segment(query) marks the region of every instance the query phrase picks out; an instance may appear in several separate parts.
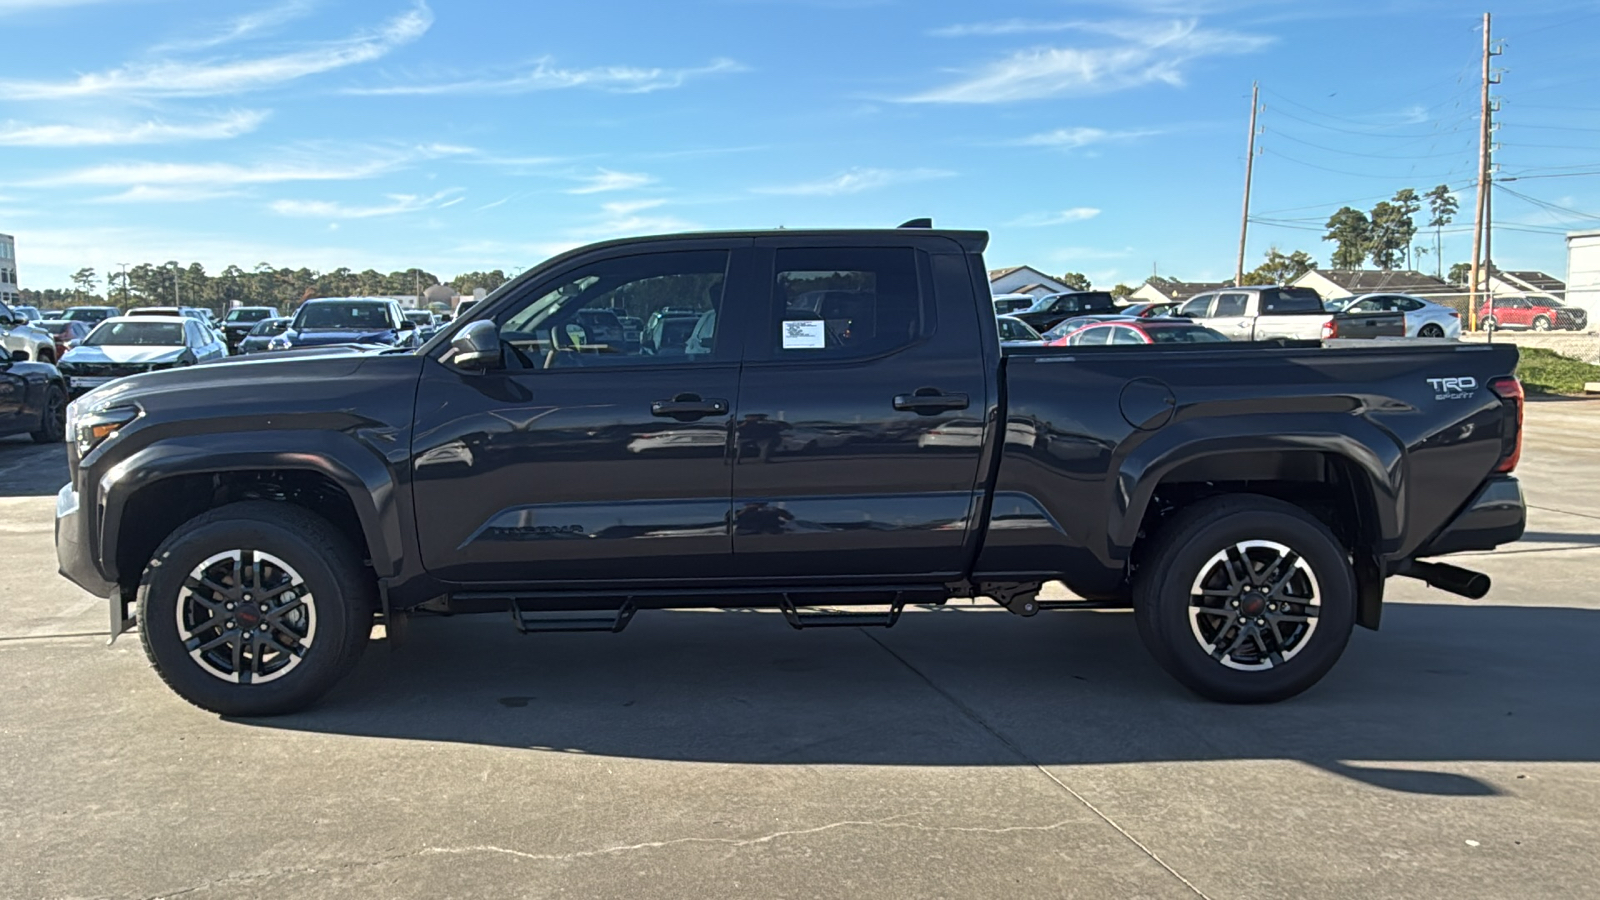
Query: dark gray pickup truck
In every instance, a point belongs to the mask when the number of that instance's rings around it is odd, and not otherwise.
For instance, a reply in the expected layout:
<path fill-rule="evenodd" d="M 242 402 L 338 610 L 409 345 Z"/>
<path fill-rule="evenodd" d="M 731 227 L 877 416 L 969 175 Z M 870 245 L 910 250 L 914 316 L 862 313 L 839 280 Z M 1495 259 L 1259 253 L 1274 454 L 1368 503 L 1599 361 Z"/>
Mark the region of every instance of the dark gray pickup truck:
<path fill-rule="evenodd" d="M 1124 606 L 1159 664 L 1195 692 L 1226 702 L 1278 701 L 1310 687 L 1336 663 L 1354 625 L 1378 626 L 1387 577 L 1404 574 L 1468 597 L 1488 591 L 1486 577 L 1425 559 L 1517 541 L 1525 515 L 1514 471 L 1520 450 L 1522 401 L 1513 346 L 1384 343 L 1331 349 L 1315 341 L 1128 345 L 1001 351 L 985 276 L 984 233 L 911 229 L 680 235 L 608 242 L 563 254 L 511 281 L 418 349 L 305 349 L 124 378 L 86 394 L 69 408 L 70 482 L 58 494 L 56 536 L 61 572 L 110 602 L 113 636 L 137 623 L 149 660 L 173 689 L 204 709 L 241 716 L 290 712 L 311 703 L 354 666 L 377 619 L 395 641 L 411 614 L 497 611 L 526 631 L 621 630 L 641 608 L 771 607 L 795 627 L 893 625 L 904 606 L 982 595 L 1021 617 L 1058 607 Z M 619 342 L 585 328 L 597 309 L 649 323 L 650 340 Z M 1082 600 L 1041 602 L 1041 583 L 1063 580 Z"/>

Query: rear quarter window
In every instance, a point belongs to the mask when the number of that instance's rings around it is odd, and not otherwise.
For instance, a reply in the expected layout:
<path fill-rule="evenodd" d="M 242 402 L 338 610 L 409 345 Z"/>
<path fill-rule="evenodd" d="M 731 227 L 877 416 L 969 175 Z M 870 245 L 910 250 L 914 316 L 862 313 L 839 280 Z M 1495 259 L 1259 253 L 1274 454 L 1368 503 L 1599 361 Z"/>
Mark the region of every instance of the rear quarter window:
<path fill-rule="evenodd" d="M 1287 288 L 1262 291 L 1260 315 L 1286 315 L 1320 313 L 1324 312 L 1321 297 L 1312 290 L 1304 288 Z"/>

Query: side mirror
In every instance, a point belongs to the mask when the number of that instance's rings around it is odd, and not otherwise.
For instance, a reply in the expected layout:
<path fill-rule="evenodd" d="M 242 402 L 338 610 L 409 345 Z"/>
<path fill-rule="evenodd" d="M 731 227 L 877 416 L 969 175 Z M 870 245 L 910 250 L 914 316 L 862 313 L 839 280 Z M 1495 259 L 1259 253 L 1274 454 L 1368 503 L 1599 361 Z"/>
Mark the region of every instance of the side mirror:
<path fill-rule="evenodd" d="M 399 328 L 400 331 L 411 331 L 416 329 L 416 323 L 407 318 L 401 321 Z"/>
<path fill-rule="evenodd" d="M 459 368 L 485 370 L 499 368 L 504 364 L 500 338 L 497 326 L 491 320 L 479 320 L 469 324 L 451 339 L 453 355 L 451 362 Z"/>

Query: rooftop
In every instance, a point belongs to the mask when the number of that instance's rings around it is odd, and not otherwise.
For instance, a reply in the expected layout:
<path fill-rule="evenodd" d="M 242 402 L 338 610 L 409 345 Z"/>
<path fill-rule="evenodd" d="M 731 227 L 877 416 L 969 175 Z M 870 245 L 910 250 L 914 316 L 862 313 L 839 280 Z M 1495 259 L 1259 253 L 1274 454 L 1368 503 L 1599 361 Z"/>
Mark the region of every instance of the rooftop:
<path fill-rule="evenodd" d="M 1380 292 L 1423 294 L 1457 293 L 1459 288 L 1442 279 L 1413 270 L 1319 269 L 1314 269 L 1306 275 L 1319 275 L 1356 295 Z"/>

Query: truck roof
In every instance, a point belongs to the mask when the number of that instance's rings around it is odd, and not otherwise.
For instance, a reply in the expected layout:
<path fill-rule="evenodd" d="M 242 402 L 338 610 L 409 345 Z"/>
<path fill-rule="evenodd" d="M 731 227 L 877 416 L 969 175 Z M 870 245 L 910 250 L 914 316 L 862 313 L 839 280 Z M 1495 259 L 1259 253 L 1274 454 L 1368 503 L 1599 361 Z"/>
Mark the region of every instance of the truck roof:
<path fill-rule="evenodd" d="M 781 238 L 814 244 L 820 240 L 838 243 L 868 245 L 891 243 L 913 243 L 928 238 L 941 238 L 958 244 L 964 252 L 977 253 L 986 250 L 989 239 L 988 231 L 902 227 L 874 229 L 771 229 L 684 232 L 613 239 L 576 248 L 562 256 L 619 245 L 689 240 Z"/>

